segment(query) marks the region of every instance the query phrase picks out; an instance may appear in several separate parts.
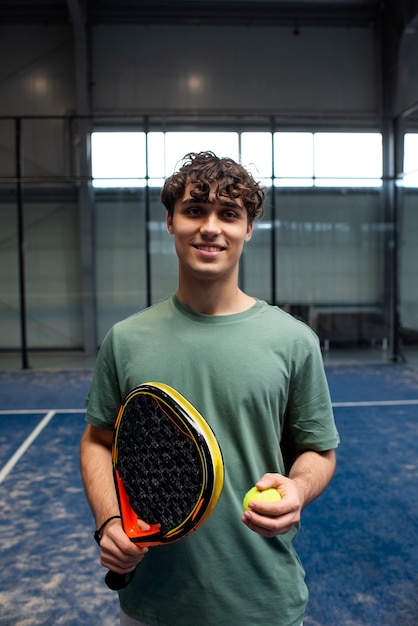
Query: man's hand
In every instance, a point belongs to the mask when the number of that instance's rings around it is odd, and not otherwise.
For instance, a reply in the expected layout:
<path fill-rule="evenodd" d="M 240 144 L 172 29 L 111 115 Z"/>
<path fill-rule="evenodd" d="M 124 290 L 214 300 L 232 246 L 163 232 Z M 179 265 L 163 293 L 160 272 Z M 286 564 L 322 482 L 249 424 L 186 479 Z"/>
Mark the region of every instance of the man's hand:
<path fill-rule="evenodd" d="M 112 450 L 113 432 L 95 427 L 87 424 L 81 443 L 81 472 L 87 497 L 96 521 L 96 527 L 100 527 L 104 520 L 119 512 L 119 507 L 114 485 L 112 459 L 111 450 Z M 123 530 L 120 518 L 107 523 L 103 531 L 100 546 L 100 561 L 103 566 L 117 573 L 123 574 L 134 570 L 136 566 L 142 559 L 149 548 L 139 547 L 130 540 Z M 149 530 L 149 525 L 144 522 L 138 522 L 142 530 Z"/>
<path fill-rule="evenodd" d="M 277 488 L 282 499 L 275 502 L 253 502 L 251 510 L 244 513 L 242 520 L 250 529 L 265 537 L 270 538 L 287 532 L 292 529 L 294 525 L 300 521 L 302 509 L 315 499 L 325 490 L 332 478 L 336 467 L 336 457 L 334 449 L 321 452 L 308 450 L 301 453 L 293 464 L 288 478 L 277 473 L 266 473 L 256 485 L 259 490 L 270 488 Z"/>
<path fill-rule="evenodd" d="M 120 574 L 124 574 L 134 570 L 148 551 L 148 547 L 141 547 L 135 543 L 131 542 L 123 530 L 120 520 L 115 520 L 108 524 L 104 530 L 100 544 L 100 562 L 104 567 Z M 142 530 L 148 530 L 149 526 L 143 522 L 138 522 Z"/>
<path fill-rule="evenodd" d="M 294 481 L 279 474 L 269 473 L 263 476 L 261 480 L 256 483 L 256 487 L 260 490 L 264 490 L 270 488 L 274 488 L 278 490 L 282 499 L 274 502 L 268 502 L 254 501 L 251 505 L 251 510 L 247 511 L 243 514 L 242 521 L 252 530 L 265 537 L 270 538 L 288 532 L 300 519 L 302 507 L 302 499 L 297 485 Z"/>

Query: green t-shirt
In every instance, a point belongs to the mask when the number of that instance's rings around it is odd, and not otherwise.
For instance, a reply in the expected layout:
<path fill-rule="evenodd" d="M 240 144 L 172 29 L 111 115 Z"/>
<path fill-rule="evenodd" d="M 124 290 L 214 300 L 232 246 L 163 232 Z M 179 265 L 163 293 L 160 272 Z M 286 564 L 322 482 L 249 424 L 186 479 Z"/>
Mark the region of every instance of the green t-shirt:
<path fill-rule="evenodd" d="M 292 442 L 292 452 L 305 449 L 321 451 L 335 448 L 339 441 L 333 417 L 330 399 L 317 337 L 308 327 L 279 309 L 258 300 L 248 311 L 228 316 L 209 316 L 193 312 L 173 296 L 115 325 L 103 341 L 88 399 L 87 422 L 102 428 L 112 428 L 121 401 L 133 387 L 148 381 L 163 382 L 175 388 L 191 402 L 211 426 L 221 446 L 225 470 L 224 488 L 217 506 L 208 521 L 193 534 L 176 543 L 152 548 L 138 567 L 133 581 L 120 594 L 121 606 L 128 615 L 153 626 L 243 626 L 300 626 L 308 596 L 302 565 L 292 545 L 298 528 L 284 535 L 266 539 L 248 529 L 241 521 L 243 495 L 267 472 L 285 473 L 285 463 L 281 449 L 282 435 Z"/>

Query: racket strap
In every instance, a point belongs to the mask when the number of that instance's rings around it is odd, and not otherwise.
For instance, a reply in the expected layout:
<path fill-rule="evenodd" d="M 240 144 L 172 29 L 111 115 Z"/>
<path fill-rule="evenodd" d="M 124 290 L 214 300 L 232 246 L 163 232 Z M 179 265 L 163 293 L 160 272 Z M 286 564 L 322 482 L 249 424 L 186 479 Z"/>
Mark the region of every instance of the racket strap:
<path fill-rule="evenodd" d="M 96 530 L 94 534 L 94 538 L 99 546 L 103 535 L 103 531 L 107 524 L 111 521 L 115 519 L 121 519 L 121 515 L 114 515 L 110 517 L 100 526 L 100 528 Z"/>

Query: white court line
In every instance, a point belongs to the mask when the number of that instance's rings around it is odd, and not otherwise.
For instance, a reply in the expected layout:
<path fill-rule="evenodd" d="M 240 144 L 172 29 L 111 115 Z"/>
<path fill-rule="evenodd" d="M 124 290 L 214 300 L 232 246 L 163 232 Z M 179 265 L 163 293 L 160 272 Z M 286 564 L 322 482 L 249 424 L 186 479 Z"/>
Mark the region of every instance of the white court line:
<path fill-rule="evenodd" d="M 74 414 L 78 414 L 85 413 L 87 409 L 34 409 L 32 410 L 28 409 L 14 410 L 11 409 L 7 410 L 0 410 L 0 415 L 30 415 L 43 414 L 48 413 L 52 411 L 55 413 Z"/>
<path fill-rule="evenodd" d="M 0 484 L 1 484 L 33 442 L 55 415 L 56 411 L 49 411 L 45 416 L 16 451 L 9 460 L 0 472 Z"/>
<path fill-rule="evenodd" d="M 370 401 L 336 402 L 332 402 L 332 407 L 356 407 L 379 406 L 391 406 L 414 405 L 418 405 L 418 399 L 412 399 L 408 400 L 386 400 L 382 401 L 374 400 Z M 8 410 L 0 410 L 0 415 L 29 415 L 44 414 L 51 411 L 55 413 L 74 414 L 82 414 L 86 412 L 86 409 L 26 409 L 16 410 L 10 409 Z"/>
<path fill-rule="evenodd" d="M 57 413 L 72 413 L 70 414 L 84 413 L 86 409 L 59 409 L 55 410 L 49 410 L 45 416 L 14 454 L 0 472 L 0 485 L 40 433 Z M 413 400 L 397 400 L 375 401 L 341 402 L 332 402 L 333 408 L 350 407 L 392 406 L 418 405 L 418 399 Z M 22 415 L 26 414 L 45 414 L 46 410 L 0 410 L 0 415 L 5 415 L 18 414 Z"/>
<path fill-rule="evenodd" d="M 383 406 L 393 406 L 414 405 L 418 405 L 418 399 L 413 399 L 409 400 L 398 400 L 376 401 L 369 401 L 347 402 L 333 402 L 332 405 L 334 407 L 360 407 Z"/>

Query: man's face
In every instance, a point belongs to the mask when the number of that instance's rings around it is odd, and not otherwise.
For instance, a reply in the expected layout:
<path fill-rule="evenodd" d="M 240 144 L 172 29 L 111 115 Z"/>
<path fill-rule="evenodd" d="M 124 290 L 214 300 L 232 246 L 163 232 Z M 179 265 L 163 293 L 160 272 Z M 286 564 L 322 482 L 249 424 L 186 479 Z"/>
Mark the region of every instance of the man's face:
<path fill-rule="evenodd" d="M 247 212 L 240 198 L 216 197 L 216 189 L 212 189 L 207 200 L 203 201 L 192 197 L 190 192 L 194 189 L 194 184 L 187 184 L 183 197 L 176 202 L 173 216 L 167 215 L 167 229 L 174 237 L 180 270 L 184 276 L 190 273 L 203 279 L 212 279 L 226 277 L 234 273 L 238 274 L 238 264 L 241 256 L 244 243 L 250 239 L 252 231 L 252 223 L 248 223 L 248 217 Z"/>

